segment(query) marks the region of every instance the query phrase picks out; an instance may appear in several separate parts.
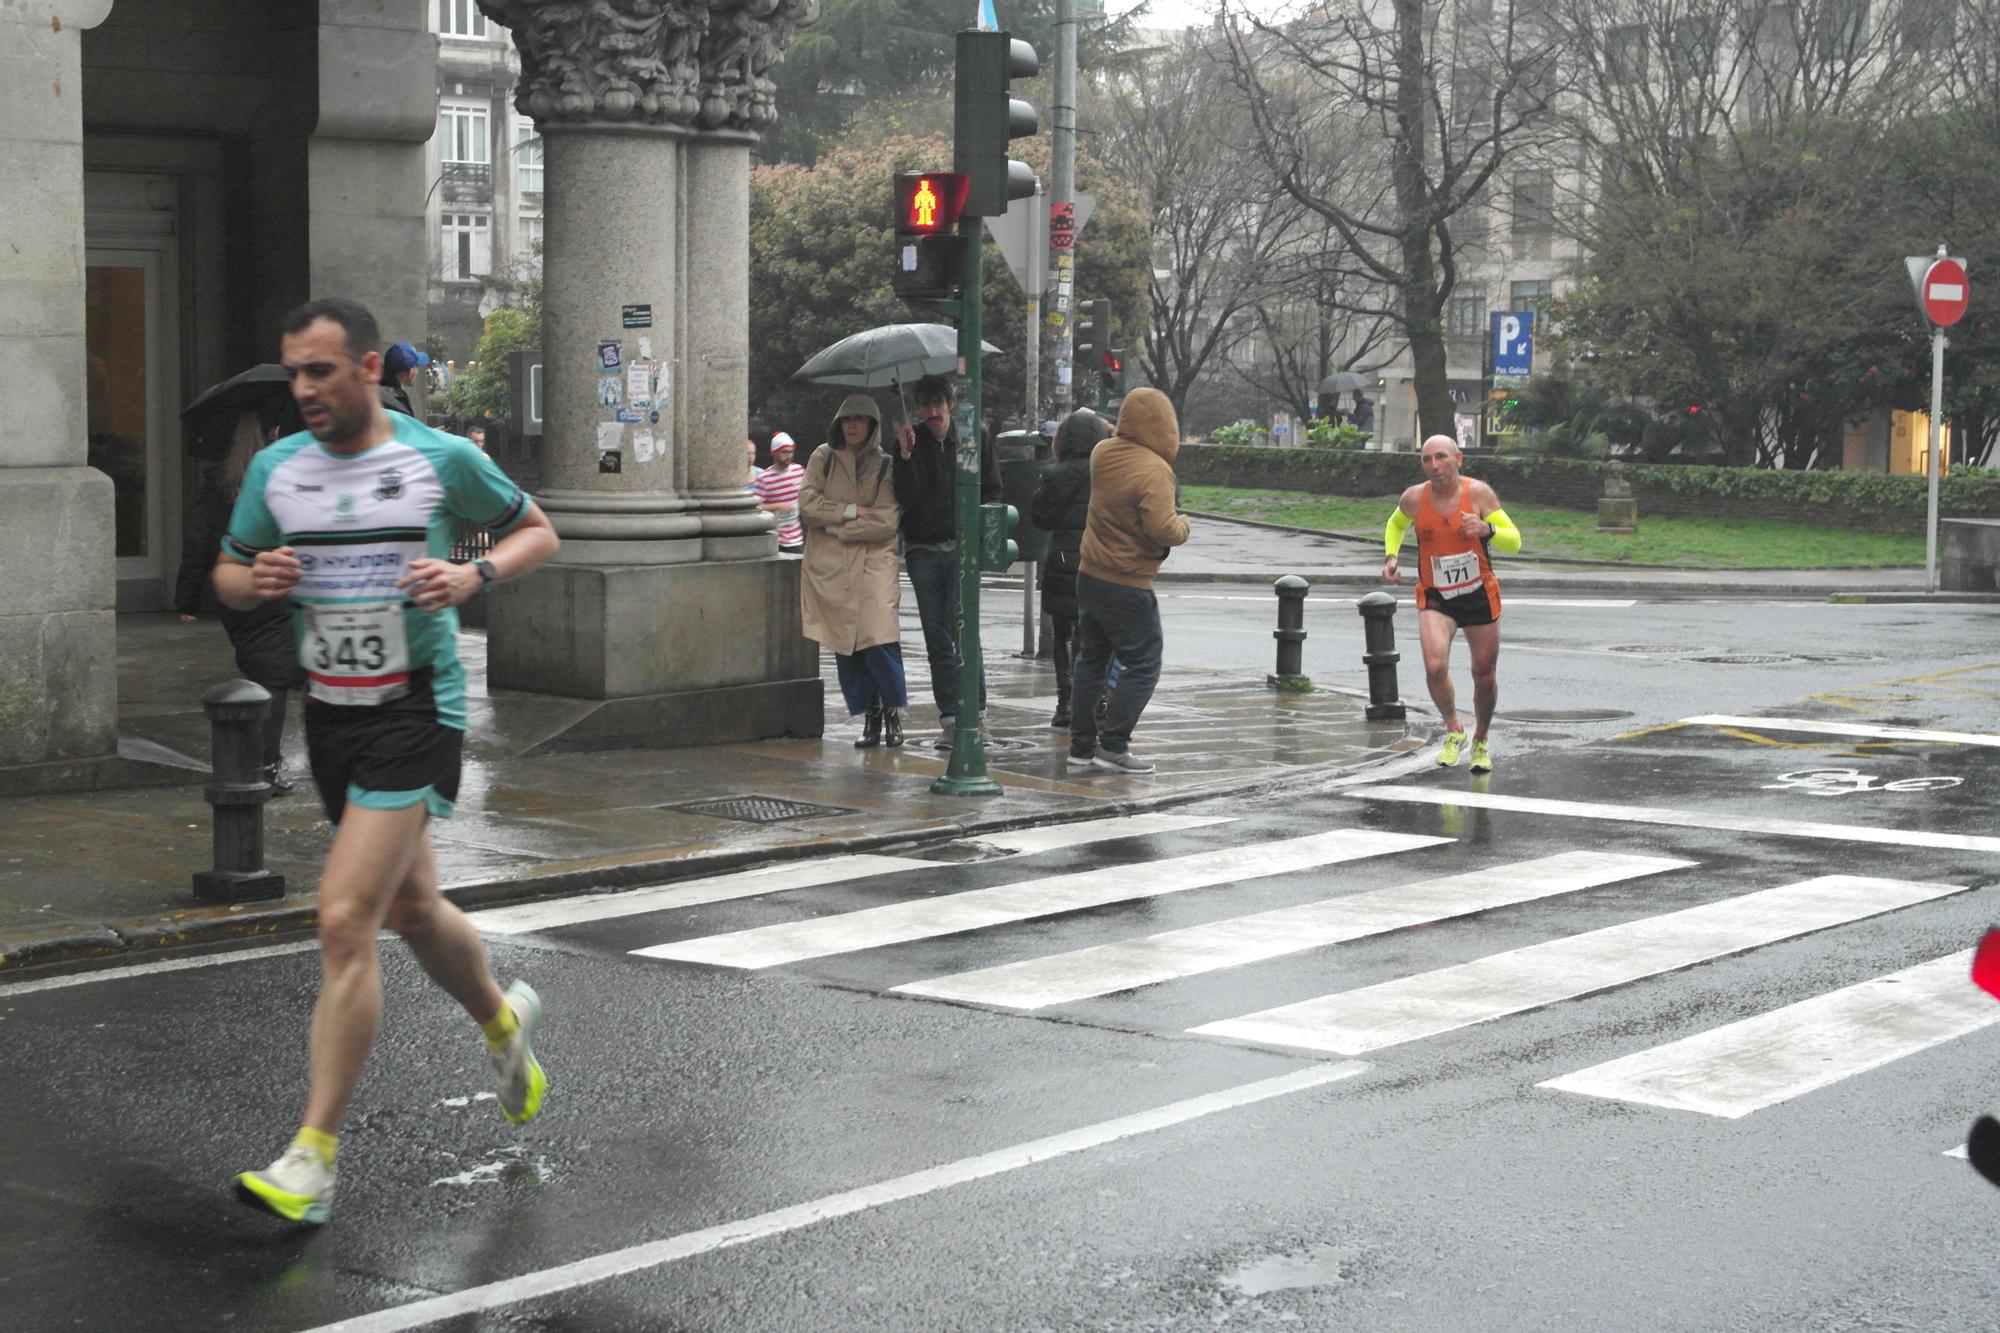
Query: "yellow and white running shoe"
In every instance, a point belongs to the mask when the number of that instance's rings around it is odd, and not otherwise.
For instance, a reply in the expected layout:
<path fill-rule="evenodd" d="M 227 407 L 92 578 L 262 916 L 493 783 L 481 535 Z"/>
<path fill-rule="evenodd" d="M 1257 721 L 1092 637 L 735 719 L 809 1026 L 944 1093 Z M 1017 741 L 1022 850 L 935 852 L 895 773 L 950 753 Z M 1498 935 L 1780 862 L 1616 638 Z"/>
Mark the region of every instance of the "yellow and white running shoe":
<path fill-rule="evenodd" d="M 524 981 L 516 980 L 506 989 L 505 1002 L 513 1009 L 518 1029 L 499 1049 L 488 1051 L 496 1078 L 498 1101 L 503 1114 L 510 1123 L 522 1124 L 532 1120 L 539 1113 L 549 1082 L 532 1049 L 532 1040 L 540 1019 L 541 1007 L 537 993 Z"/>
<path fill-rule="evenodd" d="M 1436 758 L 1437 765 L 1441 767 L 1454 767 L 1459 763 L 1468 735 L 1462 731 L 1452 731 L 1446 733 L 1440 750 Z"/>
<path fill-rule="evenodd" d="M 290 1221 L 317 1226 L 328 1220 L 336 1173 L 312 1147 L 296 1142 L 266 1169 L 238 1174 L 234 1183 L 236 1195 L 242 1203 Z"/>

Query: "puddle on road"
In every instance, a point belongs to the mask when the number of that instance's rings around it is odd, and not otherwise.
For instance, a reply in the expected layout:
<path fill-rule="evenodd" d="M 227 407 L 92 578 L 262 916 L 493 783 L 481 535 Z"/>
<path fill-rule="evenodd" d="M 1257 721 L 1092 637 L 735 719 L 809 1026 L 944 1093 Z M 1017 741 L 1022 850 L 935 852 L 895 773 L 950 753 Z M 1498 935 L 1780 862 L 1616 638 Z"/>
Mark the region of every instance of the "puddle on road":
<path fill-rule="evenodd" d="M 545 1158 L 528 1159 L 526 1147 L 519 1145 L 508 1145 L 497 1150 L 485 1160 L 455 1175 L 440 1178 L 431 1182 L 432 1187 L 467 1187 L 506 1182 L 546 1183 L 552 1176 Z"/>
<path fill-rule="evenodd" d="M 1248 1296 L 1260 1296 L 1283 1290 L 1341 1285 L 1348 1280 L 1342 1270 L 1359 1259 L 1357 1251 L 1341 1248 L 1322 1248 L 1299 1255 L 1274 1255 L 1243 1266 L 1220 1277 L 1222 1285 Z"/>

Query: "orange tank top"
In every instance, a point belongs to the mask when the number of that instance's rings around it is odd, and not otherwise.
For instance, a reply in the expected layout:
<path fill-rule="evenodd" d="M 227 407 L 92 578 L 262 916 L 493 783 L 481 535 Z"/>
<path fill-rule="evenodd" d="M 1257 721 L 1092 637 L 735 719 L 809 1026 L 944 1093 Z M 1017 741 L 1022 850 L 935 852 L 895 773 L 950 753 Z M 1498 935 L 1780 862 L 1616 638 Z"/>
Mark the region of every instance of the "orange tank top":
<path fill-rule="evenodd" d="M 1443 597 L 1461 596 L 1483 586 L 1497 609 L 1499 591 L 1487 548 L 1488 539 L 1465 537 L 1461 531 L 1460 515 L 1475 512 L 1469 486 L 1461 482 L 1457 507 L 1449 515 L 1439 512 L 1431 502 L 1428 486 L 1419 502 L 1419 511 L 1415 524 L 1418 542 L 1419 587 Z"/>

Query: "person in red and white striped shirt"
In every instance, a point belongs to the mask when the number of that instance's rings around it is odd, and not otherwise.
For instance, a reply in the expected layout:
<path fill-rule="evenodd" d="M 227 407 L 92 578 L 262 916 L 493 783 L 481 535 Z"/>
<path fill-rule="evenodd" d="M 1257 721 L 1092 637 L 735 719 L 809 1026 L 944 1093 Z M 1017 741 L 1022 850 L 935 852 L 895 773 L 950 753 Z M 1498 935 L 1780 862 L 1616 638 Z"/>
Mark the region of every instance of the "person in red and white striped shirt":
<path fill-rule="evenodd" d="M 753 482 L 753 489 L 763 509 L 779 516 L 777 535 L 780 553 L 801 554 L 803 547 L 803 533 L 799 518 L 799 496 L 805 469 L 794 462 L 796 447 L 792 437 L 781 431 L 773 436 L 771 444 L 772 465 L 760 473 Z"/>

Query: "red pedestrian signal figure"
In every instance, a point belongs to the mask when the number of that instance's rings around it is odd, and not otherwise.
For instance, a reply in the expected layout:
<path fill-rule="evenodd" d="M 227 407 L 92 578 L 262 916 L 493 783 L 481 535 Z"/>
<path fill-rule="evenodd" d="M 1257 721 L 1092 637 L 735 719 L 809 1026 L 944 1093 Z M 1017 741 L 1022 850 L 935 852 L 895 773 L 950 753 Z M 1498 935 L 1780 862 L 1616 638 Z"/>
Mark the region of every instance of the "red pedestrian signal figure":
<path fill-rule="evenodd" d="M 968 186 L 967 178 L 963 174 L 944 172 L 902 172 L 896 176 L 897 209 L 896 230 L 901 236 L 928 236 L 951 231 L 957 223 L 965 202 Z"/>

